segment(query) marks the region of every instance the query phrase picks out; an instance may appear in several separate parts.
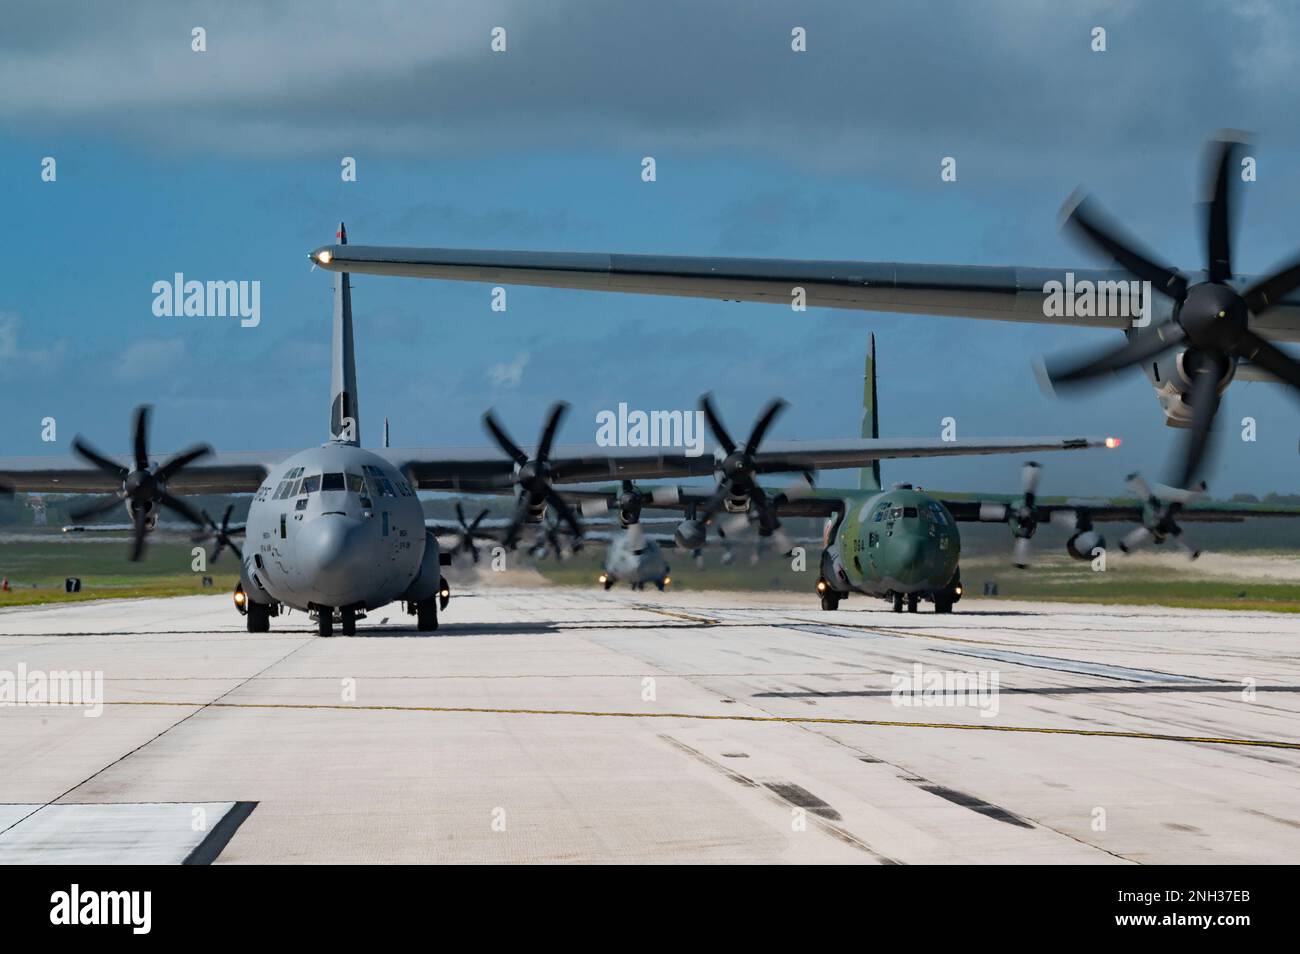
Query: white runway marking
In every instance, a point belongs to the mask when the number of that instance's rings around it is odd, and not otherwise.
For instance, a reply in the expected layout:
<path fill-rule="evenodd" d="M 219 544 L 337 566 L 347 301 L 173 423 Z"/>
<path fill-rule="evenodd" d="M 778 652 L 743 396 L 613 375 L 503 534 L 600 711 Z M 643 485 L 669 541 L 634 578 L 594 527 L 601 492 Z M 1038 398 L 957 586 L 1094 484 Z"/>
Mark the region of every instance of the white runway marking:
<path fill-rule="evenodd" d="M 0 864 L 64 864 L 87 865 L 146 864 L 181 864 L 193 853 L 234 806 L 233 802 L 209 803 L 133 804 L 0 805 Z"/>

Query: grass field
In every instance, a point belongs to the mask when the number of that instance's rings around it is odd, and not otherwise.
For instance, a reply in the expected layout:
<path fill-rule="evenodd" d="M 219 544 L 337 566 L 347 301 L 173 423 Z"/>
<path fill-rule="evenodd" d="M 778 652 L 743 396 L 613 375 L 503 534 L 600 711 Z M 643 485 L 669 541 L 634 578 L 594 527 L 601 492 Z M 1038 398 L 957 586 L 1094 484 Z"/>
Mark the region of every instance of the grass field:
<path fill-rule="evenodd" d="M 963 558 L 961 575 L 966 588 L 963 603 L 981 599 L 985 582 L 997 584 L 997 598 L 1107 604 L 1152 605 L 1206 609 L 1253 610 L 1300 613 L 1300 582 L 1269 578 L 1250 580 L 1217 577 L 1213 568 L 1176 557 L 1158 566 L 1116 560 L 1106 572 L 1094 572 L 1088 564 L 1048 554 L 1030 571 L 1012 568 L 1005 554 Z M 712 553 L 704 570 L 697 569 L 692 559 L 669 553 L 673 589 L 690 590 L 789 590 L 807 592 L 811 601 L 817 576 L 815 552 L 809 551 L 809 568 L 801 572 L 793 571 L 789 560 L 768 557 L 752 566 L 747 555 L 739 553 L 732 564 L 724 567 Z M 582 553 L 560 565 L 548 560 L 538 566 L 545 577 L 559 584 L 595 586 L 600 570 L 600 553 Z M 1268 552 L 1268 559 L 1287 560 L 1287 556 Z"/>
<path fill-rule="evenodd" d="M 1177 557 L 1157 564 L 1116 560 L 1105 573 L 1093 572 L 1088 565 L 1045 552 L 1032 571 L 1016 571 L 1002 552 L 963 557 L 964 603 L 981 599 L 985 582 L 997 584 L 998 598 L 1300 613 L 1300 578 L 1226 576 L 1222 569 L 1248 558 L 1267 565 L 1288 566 L 1296 561 L 1294 553 L 1227 554 L 1216 564 L 1206 559 L 1193 563 Z M 152 540 L 141 563 L 128 562 L 126 540 L 98 538 L 70 538 L 51 534 L 49 540 L 0 541 L 0 576 L 10 580 L 10 592 L 0 592 L 0 606 L 112 598 L 162 597 L 203 593 L 230 593 L 237 582 L 236 562 L 229 553 L 205 573 L 192 570 L 192 543 L 173 540 Z M 698 569 L 689 555 L 668 551 L 674 590 L 785 590 L 807 593 L 812 606 L 817 570 L 817 550 L 809 549 L 806 570 L 792 570 L 791 561 L 770 555 L 754 565 L 742 548 L 731 565 L 721 565 L 717 552 L 709 552 L 705 569 Z M 603 552 L 594 547 L 560 564 L 549 558 L 536 565 L 544 577 L 559 585 L 597 586 Z M 83 580 L 80 593 L 65 594 L 62 582 L 71 575 Z M 213 578 L 210 589 L 201 585 L 204 575 Z"/>
<path fill-rule="evenodd" d="M 107 598 L 159 597 L 232 591 L 238 580 L 236 560 L 228 553 L 205 572 L 192 570 L 192 543 L 172 541 L 151 541 L 143 560 L 134 564 L 127 559 L 128 543 L 124 540 L 99 538 L 92 540 L 51 535 L 50 541 L 0 542 L 0 576 L 9 581 L 10 591 L 0 591 L 0 606 L 79 601 Z M 64 593 L 64 579 L 77 576 L 83 582 L 80 593 Z M 203 587 L 204 576 L 212 578 L 212 587 Z"/>

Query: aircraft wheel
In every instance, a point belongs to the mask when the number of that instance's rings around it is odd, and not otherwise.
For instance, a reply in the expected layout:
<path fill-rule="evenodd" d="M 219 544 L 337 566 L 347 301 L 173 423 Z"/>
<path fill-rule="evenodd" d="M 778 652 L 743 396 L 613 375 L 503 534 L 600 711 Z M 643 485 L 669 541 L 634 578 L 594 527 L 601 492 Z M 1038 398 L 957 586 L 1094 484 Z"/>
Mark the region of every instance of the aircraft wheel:
<path fill-rule="evenodd" d="M 317 607 L 318 619 L 318 635 L 321 637 L 333 637 L 333 612 L 331 607 Z"/>
<path fill-rule="evenodd" d="M 607 577 L 603 585 L 604 590 L 608 591 L 614 586 L 616 582 L 612 576 L 611 577 Z"/>
<path fill-rule="evenodd" d="M 262 604 L 249 600 L 246 607 L 247 612 L 246 621 L 247 631 L 251 633 L 262 633 L 269 632 L 270 626 L 270 604 Z"/>
<path fill-rule="evenodd" d="M 822 610 L 827 611 L 833 611 L 837 610 L 841 598 L 838 594 L 828 590 L 821 595 L 820 600 Z"/>
<path fill-rule="evenodd" d="M 952 613 L 953 603 L 950 598 L 938 597 L 935 601 L 935 613 L 939 614 Z"/>
<path fill-rule="evenodd" d="M 431 632 L 438 630 L 438 610 L 437 603 L 431 599 L 417 603 L 417 629 L 421 632 Z"/>
<path fill-rule="evenodd" d="M 918 610 L 918 605 L 919 599 L 918 594 L 912 593 L 907 595 L 907 611 L 910 613 L 916 613 Z"/>
<path fill-rule="evenodd" d="M 900 594 L 894 594 L 893 599 L 893 612 L 900 613 L 903 611 L 903 596 Z"/>
<path fill-rule="evenodd" d="M 355 608 L 349 607 L 341 609 L 341 631 L 343 636 L 355 636 L 356 632 L 356 612 Z"/>

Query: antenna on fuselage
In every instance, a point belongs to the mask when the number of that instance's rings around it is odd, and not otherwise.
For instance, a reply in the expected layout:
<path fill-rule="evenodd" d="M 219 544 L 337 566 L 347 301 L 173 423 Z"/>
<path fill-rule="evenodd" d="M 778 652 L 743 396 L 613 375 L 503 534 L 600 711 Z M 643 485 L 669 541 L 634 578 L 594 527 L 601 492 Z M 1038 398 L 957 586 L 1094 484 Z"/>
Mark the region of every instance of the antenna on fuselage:
<path fill-rule="evenodd" d="M 331 439 L 356 444 L 360 442 L 352 315 L 350 276 L 344 271 L 335 274 L 333 316 L 332 362 L 330 429 Z M 340 222 L 336 237 L 340 245 L 348 244 L 345 224 Z"/>
<path fill-rule="evenodd" d="M 390 445 L 389 419 L 385 415 L 383 423 L 383 447 L 387 449 Z"/>

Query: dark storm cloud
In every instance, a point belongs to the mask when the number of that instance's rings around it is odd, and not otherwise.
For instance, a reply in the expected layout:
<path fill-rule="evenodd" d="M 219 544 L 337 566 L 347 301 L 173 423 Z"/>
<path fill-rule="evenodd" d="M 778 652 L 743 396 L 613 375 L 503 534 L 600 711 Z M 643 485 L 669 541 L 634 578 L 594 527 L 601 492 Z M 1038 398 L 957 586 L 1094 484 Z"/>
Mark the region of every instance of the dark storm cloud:
<path fill-rule="evenodd" d="M 1270 3 L 992 3 L 920 2 L 894 4 L 691 2 L 600 4 L 591 2 L 379 4 L 317 0 L 273 6 L 169 2 L 126 5 L 47 4 L 7 16 L 0 70 L 0 120 L 25 128 L 103 130 L 149 146 L 252 154 L 358 150 L 400 153 L 564 147 L 663 150 L 676 149 L 765 150 L 808 166 L 866 168 L 885 160 L 921 163 L 929 176 L 936 142 L 950 142 L 976 165 L 1056 155 L 1125 160 L 1159 142 L 1180 157 L 1210 129 L 1225 125 L 1264 129 L 1288 139 L 1300 92 L 1289 75 L 1300 36 L 1296 8 Z M 489 51 L 489 30 L 498 24 L 508 30 L 508 53 Z M 808 53 L 790 52 L 790 29 L 797 24 L 808 30 Z M 1106 27 L 1108 52 L 1094 54 L 1089 46 L 1092 27 Z M 206 27 L 208 53 L 190 52 L 190 28 Z"/>

